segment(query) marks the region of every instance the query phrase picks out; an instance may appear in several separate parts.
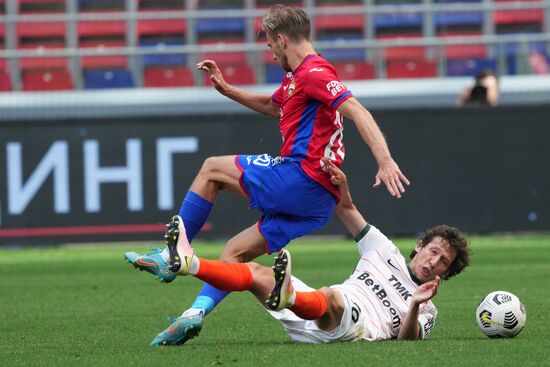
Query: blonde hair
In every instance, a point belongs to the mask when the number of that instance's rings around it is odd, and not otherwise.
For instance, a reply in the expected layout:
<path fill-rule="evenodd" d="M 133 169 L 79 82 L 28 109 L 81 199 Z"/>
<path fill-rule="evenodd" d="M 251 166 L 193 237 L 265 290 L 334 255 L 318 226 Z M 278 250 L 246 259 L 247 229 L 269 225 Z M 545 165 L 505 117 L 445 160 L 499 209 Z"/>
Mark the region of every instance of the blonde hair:
<path fill-rule="evenodd" d="M 302 9 L 284 6 L 284 5 L 279 4 L 272 7 L 266 14 L 263 19 L 262 26 L 262 30 L 274 38 L 281 33 L 287 36 L 294 41 L 300 41 L 304 39 L 310 42 L 310 35 L 311 29 L 309 17 Z"/>

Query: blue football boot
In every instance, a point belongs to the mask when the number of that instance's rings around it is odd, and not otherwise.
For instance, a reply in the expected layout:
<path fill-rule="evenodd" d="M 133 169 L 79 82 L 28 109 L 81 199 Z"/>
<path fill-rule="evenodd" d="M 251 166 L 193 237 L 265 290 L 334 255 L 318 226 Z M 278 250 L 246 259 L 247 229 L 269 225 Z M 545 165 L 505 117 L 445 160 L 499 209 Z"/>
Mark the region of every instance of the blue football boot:
<path fill-rule="evenodd" d="M 170 320 L 174 322 L 165 330 L 156 336 L 150 345 L 153 346 L 172 346 L 184 344 L 188 340 L 193 338 L 198 335 L 202 328 L 203 318 L 202 312 L 189 316 L 183 316 Z"/>
<path fill-rule="evenodd" d="M 180 232 L 183 228 L 183 224 L 180 217 L 176 215 L 171 219 L 170 223 L 166 225 L 166 231 L 164 237 L 167 246 L 169 250 L 170 258 L 170 263 L 164 260 L 161 255 L 162 250 L 158 248 L 150 248 L 153 252 L 145 254 L 141 254 L 134 252 L 126 252 L 125 255 L 126 260 L 142 272 L 144 270 L 156 276 L 161 282 L 170 283 L 177 277 L 177 272 L 181 266 L 181 260 L 178 255 L 176 247 Z M 185 235 L 184 229 L 183 234 Z"/>

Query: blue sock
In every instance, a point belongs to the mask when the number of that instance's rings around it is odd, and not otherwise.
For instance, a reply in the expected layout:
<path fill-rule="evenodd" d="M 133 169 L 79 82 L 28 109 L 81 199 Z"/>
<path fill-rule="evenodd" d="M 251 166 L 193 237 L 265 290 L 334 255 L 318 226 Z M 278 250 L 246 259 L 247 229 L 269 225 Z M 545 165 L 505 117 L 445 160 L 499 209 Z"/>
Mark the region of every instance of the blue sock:
<path fill-rule="evenodd" d="M 189 190 L 182 203 L 179 214 L 183 221 L 187 235 L 188 241 L 192 242 L 193 239 L 203 226 L 207 219 L 214 204 L 203 198 L 197 194 Z"/>
<path fill-rule="evenodd" d="M 200 309 L 204 310 L 204 315 L 206 315 L 212 311 L 230 292 L 220 290 L 206 283 L 201 290 L 198 296 L 191 307 L 191 308 Z"/>

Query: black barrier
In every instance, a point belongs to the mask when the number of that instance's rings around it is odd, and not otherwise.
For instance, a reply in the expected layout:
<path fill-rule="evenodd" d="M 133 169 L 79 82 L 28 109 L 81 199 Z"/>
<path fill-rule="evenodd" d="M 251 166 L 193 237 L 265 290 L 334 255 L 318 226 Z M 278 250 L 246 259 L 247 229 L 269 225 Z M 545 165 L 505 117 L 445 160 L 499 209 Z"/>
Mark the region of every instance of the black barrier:
<path fill-rule="evenodd" d="M 0 242 L 5 245 L 55 243 L 75 241 L 158 239 L 162 237 L 162 224 L 178 211 L 182 199 L 204 160 L 209 156 L 242 153 L 266 153 L 277 155 L 281 137 L 275 120 L 252 114 L 232 115 L 157 117 L 152 118 L 21 122 L 0 124 L 0 183 Z M 488 109 L 447 109 L 380 111 L 374 114 L 386 136 L 395 159 L 412 183 L 401 200 L 393 199 L 384 188 L 372 189 L 377 167 L 370 151 L 360 138 L 351 121 L 345 123 L 346 158 L 344 168 L 348 175 L 355 203 L 368 220 L 390 234 L 414 234 L 432 225 L 443 223 L 454 225 L 468 232 L 521 231 L 549 231 L 550 227 L 549 175 L 550 159 L 546 140 L 550 133 L 550 106 Z M 221 192 L 201 238 L 227 238 L 255 222 L 260 217 L 258 212 L 248 209 L 245 200 Z M 326 234 L 346 234 L 343 226 L 335 218 L 319 233 Z"/>

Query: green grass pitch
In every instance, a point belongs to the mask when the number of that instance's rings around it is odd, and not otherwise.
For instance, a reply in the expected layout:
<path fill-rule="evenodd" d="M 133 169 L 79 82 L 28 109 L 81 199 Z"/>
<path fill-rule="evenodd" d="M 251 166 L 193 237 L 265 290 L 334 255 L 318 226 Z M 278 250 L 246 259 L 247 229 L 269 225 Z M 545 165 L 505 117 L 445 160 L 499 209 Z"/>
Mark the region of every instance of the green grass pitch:
<path fill-rule="evenodd" d="M 145 251 L 146 245 L 115 244 L 95 246 L 80 245 L 46 249 L 0 250 L 0 366 L 209 366 L 215 365 L 238 366 L 318 366 L 437 366 L 448 365 L 477 366 L 535 366 L 550 365 L 549 341 L 550 337 L 550 236 L 496 236 L 471 238 L 474 253 L 472 266 L 459 276 L 443 283 L 435 300 L 440 314 L 430 338 L 424 341 L 402 342 L 398 341 L 342 343 L 327 345 L 298 345 L 291 342 L 278 322 L 270 317 L 249 293 L 234 293 L 207 317 L 201 335 L 180 347 L 150 347 L 149 343 L 156 334 L 168 326 L 167 316 L 177 316 L 192 302 L 201 285 L 197 279 L 180 277 L 172 284 L 161 284 L 148 273 L 136 271 L 123 260 L 123 252 L 130 250 Z M 356 263 L 357 252 L 352 241 L 304 240 L 291 245 L 294 274 L 315 287 L 339 283 L 349 276 Z M 527 307 L 527 325 L 515 339 L 488 339 L 478 330 L 474 316 L 476 307 L 483 296 L 493 290 L 506 290 L 516 294 Z M 221 245 L 198 243 L 194 246 L 199 256 L 215 259 L 220 252 Z M 414 244 L 414 238 L 395 240 L 405 255 Z M 259 262 L 270 265 L 272 258 L 265 256 Z"/>

